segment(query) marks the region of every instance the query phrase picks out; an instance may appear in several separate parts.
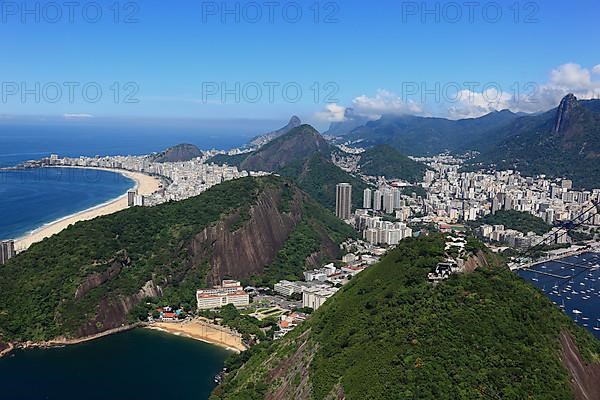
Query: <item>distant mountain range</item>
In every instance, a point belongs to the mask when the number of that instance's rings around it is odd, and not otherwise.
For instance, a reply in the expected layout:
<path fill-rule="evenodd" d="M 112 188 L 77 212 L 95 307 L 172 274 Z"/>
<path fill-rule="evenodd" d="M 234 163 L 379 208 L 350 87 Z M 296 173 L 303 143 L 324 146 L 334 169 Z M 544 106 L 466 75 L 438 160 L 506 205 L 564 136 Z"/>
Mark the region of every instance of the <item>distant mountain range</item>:
<path fill-rule="evenodd" d="M 389 145 L 403 154 L 419 156 L 433 155 L 445 152 L 463 154 L 468 151 L 476 151 L 482 154 L 473 161 L 472 167 L 495 167 L 501 169 L 516 169 L 527 175 L 545 174 L 550 176 L 571 178 L 576 186 L 585 188 L 600 187 L 600 100 L 579 100 L 571 94 L 564 97 L 557 108 L 545 112 L 533 114 L 514 113 L 508 110 L 493 112 L 478 118 L 455 120 L 414 116 L 385 115 L 375 121 L 370 121 L 351 130 L 342 141 L 358 141 L 361 147 L 371 148 L 369 153 L 380 159 L 390 158 L 380 153 L 386 148 L 372 146 Z M 334 123 L 328 132 L 341 132 L 340 123 Z"/>
<path fill-rule="evenodd" d="M 447 151 L 458 153 L 467 151 L 484 149 L 492 143 L 502 138 L 503 129 L 520 117 L 516 114 L 505 110 L 491 113 L 479 118 L 452 120 L 441 118 L 410 116 L 384 115 L 379 120 L 369 122 L 351 131 L 343 140 L 348 141 L 361 140 L 361 147 L 367 147 L 380 144 L 386 144 L 395 148 L 404 154 L 419 156 L 438 154 Z"/>
<path fill-rule="evenodd" d="M 348 134 L 357 128 L 364 125 L 369 122 L 369 118 L 365 116 L 356 115 L 353 108 L 347 108 L 344 113 L 344 120 L 337 122 L 332 122 L 328 130 L 323 135 L 330 136 L 343 136 Z"/>
<path fill-rule="evenodd" d="M 600 100 L 579 100 L 571 94 L 563 98 L 558 107 L 542 114 L 517 118 L 505 128 L 508 134 L 488 151 L 484 151 L 475 161 L 480 165 L 493 165 L 501 169 L 513 168 L 527 175 L 546 174 L 551 176 L 571 178 L 576 186 L 588 188 L 600 187 Z"/>
<path fill-rule="evenodd" d="M 194 145 L 190 144 L 179 144 L 168 149 L 151 157 L 152 161 L 161 163 L 168 162 L 183 162 L 192 160 L 203 155 L 202 151 Z"/>

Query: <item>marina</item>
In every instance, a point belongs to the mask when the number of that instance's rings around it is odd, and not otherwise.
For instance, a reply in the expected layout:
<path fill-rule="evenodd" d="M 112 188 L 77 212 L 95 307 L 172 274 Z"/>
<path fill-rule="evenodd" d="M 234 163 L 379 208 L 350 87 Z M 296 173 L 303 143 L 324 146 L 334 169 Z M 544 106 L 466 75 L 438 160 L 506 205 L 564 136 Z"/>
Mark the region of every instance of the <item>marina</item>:
<path fill-rule="evenodd" d="M 578 324 L 591 331 L 596 337 L 600 339 L 600 253 L 592 252 L 585 252 L 580 254 L 544 262 L 519 270 L 518 275 L 531 282 L 544 293 L 559 307 Z"/>

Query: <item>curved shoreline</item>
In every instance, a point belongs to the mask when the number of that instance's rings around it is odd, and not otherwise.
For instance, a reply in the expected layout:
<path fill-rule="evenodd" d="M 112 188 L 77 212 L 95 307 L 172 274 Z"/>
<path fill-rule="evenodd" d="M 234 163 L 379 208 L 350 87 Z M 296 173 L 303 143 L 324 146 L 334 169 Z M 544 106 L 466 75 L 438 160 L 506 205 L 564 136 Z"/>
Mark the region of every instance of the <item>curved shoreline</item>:
<path fill-rule="evenodd" d="M 44 225 L 15 240 L 15 248 L 18 253 L 27 250 L 31 245 L 60 232 L 69 226 L 78 222 L 93 219 L 97 217 L 112 214 L 127 208 L 127 192 L 118 197 L 103 203 L 61 218 Z M 160 180 L 155 177 L 138 172 L 117 169 L 89 167 L 76 167 L 60 166 L 56 168 L 90 169 L 107 171 L 119 174 L 128 178 L 135 182 L 134 188 L 141 195 L 149 195 L 157 191 L 161 184 Z"/>
<path fill-rule="evenodd" d="M 215 325 L 202 319 L 196 318 L 190 321 L 180 322 L 162 323 L 160 322 L 151 324 L 140 322 L 112 329 L 93 335 L 74 339 L 58 338 L 42 342 L 6 343 L 6 348 L 0 352 L 0 358 L 6 356 L 16 349 L 30 350 L 31 349 L 45 349 L 69 346 L 85 343 L 109 336 L 140 328 L 144 328 L 161 332 L 180 337 L 184 337 L 200 341 L 212 345 L 220 347 L 232 352 L 239 353 L 248 349 L 241 341 L 241 335 L 235 333 L 219 325 Z"/>
<path fill-rule="evenodd" d="M 241 340 L 241 335 L 237 334 L 229 329 L 212 323 L 200 318 L 194 318 L 194 319 L 182 322 L 157 322 L 145 325 L 145 328 L 162 332 L 181 337 L 185 337 L 224 348 L 229 351 L 239 353 L 248 349 Z"/>

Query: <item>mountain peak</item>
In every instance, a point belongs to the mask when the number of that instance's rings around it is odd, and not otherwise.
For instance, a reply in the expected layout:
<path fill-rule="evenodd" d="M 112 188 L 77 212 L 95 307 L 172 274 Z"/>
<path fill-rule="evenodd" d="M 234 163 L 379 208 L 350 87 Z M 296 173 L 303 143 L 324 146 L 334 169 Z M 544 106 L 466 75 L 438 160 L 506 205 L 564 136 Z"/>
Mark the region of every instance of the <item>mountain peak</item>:
<path fill-rule="evenodd" d="M 252 139 L 250 145 L 260 147 L 279 137 L 284 135 L 293 129 L 299 127 L 302 123 L 301 119 L 297 116 L 293 115 L 290 119 L 287 125 L 275 131 L 260 135 Z"/>
<path fill-rule="evenodd" d="M 264 145 L 258 150 L 250 155 L 242 162 L 241 167 L 245 169 L 259 171 L 276 171 L 298 160 L 304 160 L 309 158 L 316 153 L 322 153 L 326 154 L 331 151 L 330 147 L 326 140 L 321 136 L 319 132 L 309 125 L 304 124 L 293 128 L 287 132 L 273 139 Z"/>
<path fill-rule="evenodd" d="M 202 156 L 202 152 L 199 148 L 192 144 L 186 144 L 184 143 L 171 147 L 164 151 L 154 156 L 153 161 L 161 163 L 168 162 L 182 162 L 189 161 L 195 158 Z"/>
<path fill-rule="evenodd" d="M 577 98 L 572 94 L 568 94 L 562 99 L 558 108 L 554 126 L 553 133 L 557 133 L 564 132 L 568 127 L 571 120 L 572 113 L 575 108 L 579 105 Z"/>
<path fill-rule="evenodd" d="M 290 118 L 288 125 L 288 126 L 293 128 L 301 125 L 301 120 L 298 116 L 294 115 Z"/>

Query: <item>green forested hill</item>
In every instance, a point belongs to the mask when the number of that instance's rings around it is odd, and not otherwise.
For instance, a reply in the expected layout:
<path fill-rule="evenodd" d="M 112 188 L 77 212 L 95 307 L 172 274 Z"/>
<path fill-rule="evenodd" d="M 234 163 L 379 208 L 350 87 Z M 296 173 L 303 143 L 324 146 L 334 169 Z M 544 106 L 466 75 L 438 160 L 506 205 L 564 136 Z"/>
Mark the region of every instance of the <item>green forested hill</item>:
<path fill-rule="evenodd" d="M 550 231 L 551 227 L 544 220 L 529 213 L 512 210 L 501 210 L 492 215 L 492 214 L 486 216 L 472 223 L 471 226 L 481 226 L 482 224 L 495 225 L 503 225 L 508 229 L 513 229 L 526 234 L 529 232 L 534 232 L 539 235 L 542 235 Z"/>
<path fill-rule="evenodd" d="M 279 171 L 280 174 L 295 180 L 299 186 L 321 204 L 331 210 L 335 210 L 335 201 L 336 185 L 343 182 L 352 184 L 352 197 L 353 209 L 362 208 L 363 191 L 369 186 L 360 179 L 355 177 L 336 166 L 330 160 L 319 154 L 317 154 L 307 159 L 302 159 L 290 164 L 285 168 Z"/>
<path fill-rule="evenodd" d="M 410 182 L 421 182 L 425 174 L 427 167 L 423 164 L 412 160 L 389 145 L 378 145 L 369 149 L 361 155 L 360 166 L 361 172 L 367 175 L 374 176 L 384 176 L 389 179 L 399 179 Z"/>
<path fill-rule="evenodd" d="M 260 273 L 272 263 L 267 275 L 272 279 L 301 274 L 305 258 L 321 249 L 323 256 L 334 255 L 338 243 L 354 234 L 352 230 L 286 180 L 272 176 L 261 178 L 245 178 L 220 184 L 197 197 L 154 207 L 134 207 L 115 214 L 75 224 L 62 232 L 35 245 L 0 268 L 0 341 L 46 340 L 60 336 L 80 337 L 117 327 L 127 322 L 127 313 L 146 296 L 163 296 L 174 304 L 193 304 L 196 288 L 206 285 L 208 273 L 217 281 L 225 275 L 241 278 Z M 283 254 L 278 253 L 287 246 L 296 249 L 284 266 L 276 267 Z M 253 259 L 236 256 L 237 252 L 254 255 Z M 197 236 L 201 231 L 212 227 L 205 235 Z M 244 245 L 252 246 L 253 252 L 245 251 Z M 236 259 L 236 263 L 228 262 L 230 256 Z M 259 238 L 268 243 L 257 243 Z"/>
<path fill-rule="evenodd" d="M 567 370 L 561 363 L 560 331 L 573 333 L 585 359 L 599 361 L 600 344 L 590 333 L 578 327 L 540 292 L 509 271 L 495 265 L 495 261 L 480 252 L 475 260 L 481 265 L 474 273 L 455 276 L 437 286 L 430 285 L 425 277 L 443 254 L 443 239 L 440 235 L 403 241 L 378 264 L 361 273 L 317 311 L 309 321 L 269 348 L 256 349 L 244 365 L 228 375 L 224 383 L 214 391 L 212 399 L 324 399 L 343 398 L 351 400 L 381 399 L 458 400 L 491 399 L 519 400 L 526 399 L 574 399 Z"/>
<path fill-rule="evenodd" d="M 344 182 L 351 183 L 353 187 L 353 197 L 354 209 L 362 206 L 363 190 L 368 187 L 364 182 L 336 166 L 330 159 L 332 148 L 319 133 L 311 125 L 301 125 L 278 137 L 254 152 L 235 156 L 215 156 L 211 161 L 217 163 L 226 163 L 250 170 L 261 170 L 276 173 L 287 177 L 293 180 L 305 191 L 321 204 L 331 210 L 335 210 L 335 190 L 336 184 Z"/>
<path fill-rule="evenodd" d="M 556 177 L 567 177 L 573 180 L 574 186 L 590 189 L 598 187 L 600 183 L 600 106 L 600 100 L 581 101 L 571 94 L 563 98 L 558 108 L 539 115 L 520 117 L 504 130 L 511 133 L 488 151 L 483 152 L 475 161 L 479 165 L 487 166 L 495 165 L 497 169 L 515 169 L 528 176 L 544 174 Z"/>

